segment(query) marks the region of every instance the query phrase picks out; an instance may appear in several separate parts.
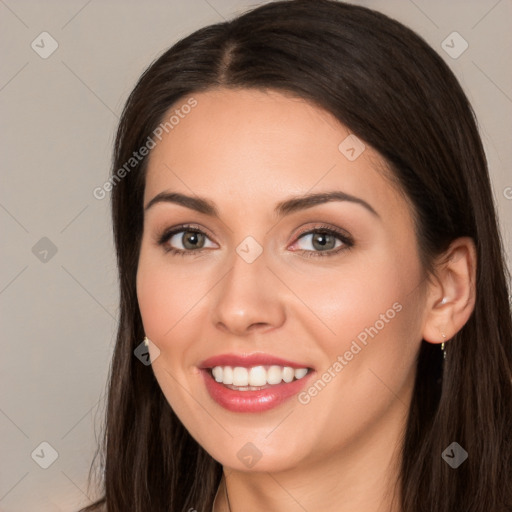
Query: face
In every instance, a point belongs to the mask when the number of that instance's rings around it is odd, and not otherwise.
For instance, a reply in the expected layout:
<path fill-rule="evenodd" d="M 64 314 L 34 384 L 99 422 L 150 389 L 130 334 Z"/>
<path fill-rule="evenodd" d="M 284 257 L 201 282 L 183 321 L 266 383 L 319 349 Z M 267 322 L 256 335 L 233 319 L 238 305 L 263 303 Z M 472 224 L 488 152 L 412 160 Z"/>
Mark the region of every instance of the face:
<path fill-rule="evenodd" d="M 241 470 L 275 471 L 340 458 L 378 436 L 390 439 L 406 417 L 415 374 L 415 360 L 420 344 L 425 292 L 410 206 L 385 175 L 383 161 L 371 147 L 349 137 L 350 131 L 328 113 L 303 100 L 268 91 L 219 89 L 192 95 L 198 103 L 167 132 L 150 153 L 144 197 L 145 218 L 137 277 L 137 294 L 145 332 L 150 340 L 154 374 L 169 404 L 194 438 L 222 465 Z M 207 201 L 213 211 L 177 201 L 175 195 L 153 199 L 160 194 L 177 194 Z M 307 203 L 291 199 L 335 192 L 340 195 Z"/>

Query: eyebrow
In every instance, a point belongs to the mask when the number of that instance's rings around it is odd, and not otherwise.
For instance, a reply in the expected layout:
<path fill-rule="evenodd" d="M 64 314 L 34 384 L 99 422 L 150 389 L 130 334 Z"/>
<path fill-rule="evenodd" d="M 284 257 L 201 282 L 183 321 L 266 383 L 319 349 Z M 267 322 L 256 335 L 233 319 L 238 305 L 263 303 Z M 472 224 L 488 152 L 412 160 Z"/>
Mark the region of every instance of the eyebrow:
<path fill-rule="evenodd" d="M 274 212 L 279 218 L 301 210 L 313 207 L 320 204 L 335 201 L 344 201 L 354 203 L 362 206 L 375 216 L 381 218 L 371 205 L 362 199 L 341 191 L 331 191 L 329 192 L 308 194 L 291 198 L 281 202 L 276 205 Z M 204 198 L 196 196 L 190 196 L 180 193 L 164 191 L 158 194 L 148 202 L 144 209 L 145 212 L 158 203 L 172 203 L 180 205 L 212 217 L 220 218 L 218 210 L 214 203 Z"/>

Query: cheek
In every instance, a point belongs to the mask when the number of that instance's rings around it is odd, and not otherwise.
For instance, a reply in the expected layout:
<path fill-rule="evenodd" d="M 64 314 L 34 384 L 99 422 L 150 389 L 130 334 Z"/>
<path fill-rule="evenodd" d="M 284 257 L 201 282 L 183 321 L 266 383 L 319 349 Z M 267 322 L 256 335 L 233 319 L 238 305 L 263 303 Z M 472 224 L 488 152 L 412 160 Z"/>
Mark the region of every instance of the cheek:
<path fill-rule="evenodd" d="M 163 255 L 153 249 L 149 250 L 143 247 L 140 256 L 137 274 L 137 298 L 146 334 L 151 339 L 162 342 L 171 339 L 176 339 L 176 329 L 189 322 L 200 300 L 207 292 L 207 285 L 203 280 L 195 278 L 185 268 L 186 262 L 179 265 L 174 265 Z"/>
<path fill-rule="evenodd" d="M 344 290 L 339 291 L 347 299 L 345 303 L 340 305 L 337 329 L 341 341 L 337 348 L 347 362 L 347 374 L 351 375 L 351 385 L 365 389 L 368 396 L 372 395 L 374 387 L 381 388 L 400 389 L 412 369 L 421 338 L 421 274 L 420 268 L 415 259 L 401 259 L 389 252 L 389 257 L 383 256 L 372 265 L 368 264 L 356 279 L 351 279 Z"/>
<path fill-rule="evenodd" d="M 160 350 L 159 355 L 152 364 L 152 369 L 166 399 L 180 417 L 185 417 L 190 406 L 188 395 L 182 390 L 188 387 L 186 374 L 190 368 L 183 362 L 191 358 L 189 353 L 193 346 L 188 342 L 192 336 L 199 340 L 199 334 L 195 331 L 201 324 L 193 320 L 199 299 L 207 290 L 201 290 L 197 283 L 193 284 L 187 272 L 179 271 L 179 267 L 170 263 L 155 251 L 141 248 L 136 284 L 138 301 L 145 334 Z"/>
<path fill-rule="evenodd" d="M 303 273 L 299 268 L 282 269 L 283 273 L 288 273 L 284 280 L 294 283 L 293 290 L 300 302 L 306 306 L 308 311 L 301 316 L 303 324 L 310 330 L 314 339 L 323 339 L 336 348 L 341 348 L 361 333 L 363 339 L 365 330 L 376 324 L 378 329 L 382 330 L 398 320 L 403 320 L 406 315 L 402 314 L 412 297 L 420 279 L 420 268 L 412 256 L 407 259 L 401 257 L 393 251 L 381 251 L 377 254 L 355 254 L 342 261 L 339 265 L 321 269 L 317 268 Z"/>
<path fill-rule="evenodd" d="M 309 339 L 316 340 L 317 347 L 322 353 L 322 364 L 319 373 L 320 379 L 334 383 L 326 386 L 330 389 L 316 401 L 314 417 L 318 419 L 323 415 L 343 416 L 347 410 L 357 411 L 363 401 L 369 407 L 366 413 L 361 412 L 360 420 L 378 412 L 394 395 L 389 390 L 399 390 L 408 385 L 421 338 L 421 281 L 421 267 L 412 255 L 406 259 L 390 250 L 352 261 L 343 268 L 296 281 L 301 287 L 297 293 L 301 295 L 315 316 L 309 313 L 302 322 L 302 327 L 309 332 Z M 340 404 L 339 412 L 326 413 L 321 406 L 331 402 Z M 325 417 L 326 426 L 330 421 Z"/>
<path fill-rule="evenodd" d="M 170 283 L 166 283 L 166 277 L 164 273 L 160 272 L 158 266 L 151 264 L 151 260 L 141 252 L 137 274 L 137 298 L 145 332 L 148 337 L 153 340 L 159 338 L 163 327 L 163 321 L 165 317 L 162 314 L 164 307 L 162 300 L 163 290 L 165 290 Z"/>
<path fill-rule="evenodd" d="M 421 338 L 421 317 L 420 312 L 422 301 L 421 288 L 417 286 L 421 275 L 414 261 L 400 265 L 381 257 L 379 264 L 362 266 L 360 270 L 348 276 L 340 273 L 338 278 L 318 282 L 325 284 L 326 293 L 322 293 L 316 286 L 308 296 L 308 304 L 334 333 L 330 333 L 313 317 L 303 324 L 311 333 L 322 353 L 322 363 L 318 373 L 319 385 L 313 383 L 300 398 L 306 407 L 311 428 L 321 423 L 323 433 L 329 433 L 331 439 L 340 439 L 340 428 L 346 440 L 357 434 L 358 428 L 383 414 L 397 396 L 405 403 L 407 399 L 404 394 L 412 384 L 415 359 Z M 346 424 L 347 417 L 352 421 Z"/>

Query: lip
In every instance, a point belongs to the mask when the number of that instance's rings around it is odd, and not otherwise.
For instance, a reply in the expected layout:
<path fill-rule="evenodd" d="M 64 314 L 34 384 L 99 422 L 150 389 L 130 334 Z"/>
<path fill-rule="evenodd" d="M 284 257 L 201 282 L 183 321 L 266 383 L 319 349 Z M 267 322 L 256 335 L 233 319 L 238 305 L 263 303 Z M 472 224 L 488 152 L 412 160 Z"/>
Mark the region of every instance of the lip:
<path fill-rule="evenodd" d="M 313 369 L 308 365 L 291 361 L 265 353 L 243 354 L 233 354 L 227 353 L 211 357 L 203 361 L 198 366 L 200 370 L 209 369 L 218 366 L 244 367 L 246 368 L 254 366 L 269 366 L 274 365 L 291 367 L 295 369 L 302 368 L 306 368 Z"/>
<path fill-rule="evenodd" d="M 261 390 L 239 391 L 230 389 L 215 380 L 211 374 L 210 368 L 206 367 L 200 369 L 206 388 L 210 396 L 215 402 L 228 411 L 240 413 L 259 413 L 264 412 L 279 406 L 299 393 L 307 384 L 316 372 L 312 369 L 303 377 L 288 383 L 282 382 L 277 385 L 273 385 Z"/>

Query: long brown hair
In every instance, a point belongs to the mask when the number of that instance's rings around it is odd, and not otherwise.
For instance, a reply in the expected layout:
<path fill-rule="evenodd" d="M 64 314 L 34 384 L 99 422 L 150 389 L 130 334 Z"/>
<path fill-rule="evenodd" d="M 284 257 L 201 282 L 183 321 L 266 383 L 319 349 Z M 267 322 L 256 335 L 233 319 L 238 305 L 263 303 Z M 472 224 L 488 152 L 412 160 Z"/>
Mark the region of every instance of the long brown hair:
<path fill-rule="evenodd" d="M 136 274 L 143 227 L 143 199 L 147 158 L 142 158 L 120 177 L 119 171 L 146 142 L 172 106 L 196 93 L 216 87 L 274 89 L 303 98 L 326 110 L 383 156 L 399 185 L 414 207 L 417 239 L 424 268 L 430 272 L 434 258 L 442 253 L 453 239 L 467 235 L 475 241 L 478 257 L 475 308 L 466 325 L 448 342 L 444 364 L 439 346 L 422 341 L 417 362 L 417 375 L 402 450 L 400 479 L 402 512 L 480 512 L 512 510 L 512 326 L 507 272 L 484 152 L 472 108 L 453 73 L 438 54 L 417 34 L 385 15 L 363 7 L 329 0 L 292 0 L 267 3 L 232 20 L 203 28 L 174 44 L 145 71 L 125 104 L 115 143 L 112 174 L 112 216 L 120 285 L 120 312 L 119 327 L 110 372 L 105 428 L 99 452 L 104 473 L 98 476 L 104 497 L 82 511 L 100 510 L 106 503 L 109 512 L 210 511 L 223 468 L 187 432 L 162 394 L 150 366 L 145 366 L 132 354 L 144 336 L 136 294 Z M 470 454 L 456 470 L 450 467 L 440 455 L 454 440 Z"/>

